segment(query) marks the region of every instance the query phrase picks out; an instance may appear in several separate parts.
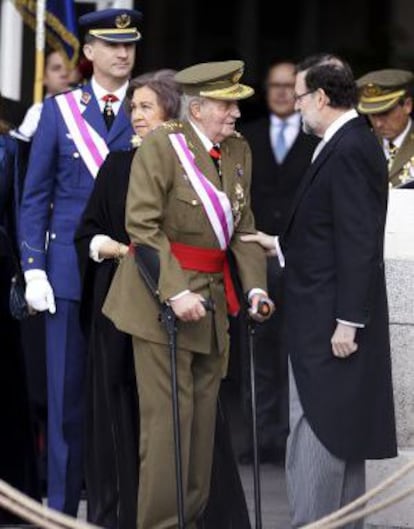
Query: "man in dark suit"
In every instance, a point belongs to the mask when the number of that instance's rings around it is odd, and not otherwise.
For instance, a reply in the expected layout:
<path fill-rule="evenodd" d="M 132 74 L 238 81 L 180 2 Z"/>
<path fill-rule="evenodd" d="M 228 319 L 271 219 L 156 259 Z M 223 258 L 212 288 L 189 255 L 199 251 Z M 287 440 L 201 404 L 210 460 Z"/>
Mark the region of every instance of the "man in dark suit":
<path fill-rule="evenodd" d="M 265 93 L 268 115 L 246 125 L 242 131 L 251 146 L 253 160 L 251 193 L 252 197 L 252 208 L 255 218 L 257 229 L 269 233 L 279 234 L 283 232 L 289 210 L 295 193 L 310 161 L 318 139 L 302 132 L 300 114 L 294 109 L 295 64 L 290 61 L 278 61 L 271 64 L 268 70 L 265 83 Z M 288 379 L 287 358 L 280 346 L 281 320 L 282 274 L 275 258 L 270 256 L 267 263 L 269 291 L 271 298 L 277 300 L 279 307 L 270 320 L 257 328 L 256 337 L 257 415 L 259 432 L 260 458 L 262 462 L 268 461 L 277 463 L 283 460 L 289 427 L 288 406 Z M 240 457 L 240 462 L 249 464 L 252 460 L 251 439 L 248 446 Z"/>
<path fill-rule="evenodd" d="M 84 48 L 85 56 L 93 63 L 94 73 L 91 82 L 80 88 L 46 99 L 43 105 L 40 121 L 34 136 L 21 205 L 20 223 L 21 255 L 26 282 L 26 300 L 36 311 L 45 312 L 48 398 L 48 503 L 52 508 L 73 515 L 77 512 L 83 477 L 83 434 L 86 346 L 79 319 L 80 281 L 74 244 L 74 233 L 93 186 L 99 168 L 110 150 L 125 150 L 129 148 L 132 128 L 122 104 L 135 58 L 135 44 L 141 36 L 136 26 L 142 15 L 136 11 L 121 9 L 107 9 L 84 15 L 79 21 L 86 34 Z"/>
<path fill-rule="evenodd" d="M 359 118 L 354 108 L 356 104 L 356 87 L 350 67 L 337 58 L 311 57 L 299 65 L 295 88 L 296 108 L 301 112 L 305 130 L 322 138 L 313 156 L 313 161 L 304 178 L 295 199 L 281 242 L 286 264 L 285 341 L 292 367 L 290 405 L 291 431 L 289 437 L 286 469 L 289 500 L 295 528 L 313 521 L 339 508 L 365 491 L 365 460 L 392 457 L 397 454 L 392 384 L 388 317 L 383 258 L 383 241 L 387 202 L 388 177 L 385 158 L 376 138 L 363 118 Z M 259 241 L 273 253 L 279 244 L 273 238 L 260 233 L 244 239 Z M 362 527 L 360 520 L 345 527 L 354 529 Z"/>

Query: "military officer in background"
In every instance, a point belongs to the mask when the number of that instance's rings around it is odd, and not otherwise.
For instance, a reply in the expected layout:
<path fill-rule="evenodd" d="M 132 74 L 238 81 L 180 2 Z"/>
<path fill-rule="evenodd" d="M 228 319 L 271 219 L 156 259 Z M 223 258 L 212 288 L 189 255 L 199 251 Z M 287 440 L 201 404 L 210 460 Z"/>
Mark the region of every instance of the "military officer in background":
<path fill-rule="evenodd" d="M 414 77 L 413 73 L 409 71 L 396 69 L 385 69 L 371 72 L 358 79 L 359 97 L 358 111 L 367 116 L 375 132 L 382 143 L 385 155 L 388 161 L 390 187 L 409 187 L 414 178 L 414 128 L 411 116 L 413 105 L 412 92 Z"/>
<path fill-rule="evenodd" d="M 34 136 L 21 207 L 20 222 L 21 256 L 26 282 L 26 300 L 36 311 L 46 311 L 46 338 L 48 405 L 48 502 L 51 507 L 76 516 L 83 478 L 83 449 L 84 385 L 86 345 L 80 329 L 79 314 L 80 282 L 73 236 L 100 166 L 109 151 L 127 149 L 132 135 L 132 128 L 122 106 L 135 57 L 135 44 L 141 37 L 137 25 L 141 17 L 141 12 L 122 9 L 107 9 L 81 16 L 79 23 L 85 33 L 84 54 L 93 64 L 94 71 L 91 82 L 82 87 L 45 100 L 37 130 Z"/>
<path fill-rule="evenodd" d="M 178 319 L 178 376 L 183 468 L 183 481 L 186 527 L 193 529 L 207 502 L 210 478 L 217 394 L 222 376 L 226 373 L 228 350 L 228 313 L 238 313 L 238 304 L 227 263 L 227 250 L 232 251 L 246 296 L 254 313 L 261 298 L 266 297 L 266 270 L 264 253 L 257 244 L 250 248 L 239 241 L 240 234 L 255 232 L 254 221 L 250 206 L 251 153 L 247 143 L 234 129 L 240 113 L 237 101 L 252 96 L 253 89 L 238 82 L 244 69 L 242 60 L 197 64 L 175 75 L 184 90 L 183 109 L 186 117 L 181 121 L 168 122 L 147 136 L 135 156 L 132 165 L 126 208 L 126 227 L 133 244 L 147 245 L 157 250 L 160 262 L 159 294 L 161 301 L 170 303 Z M 119 329 L 132 335 L 139 397 L 141 430 L 138 505 L 138 528 L 143 529 L 172 529 L 177 527 L 177 514 L 170 381 L 170 363 L 167 346 L 167 334 L 158 319 L 159 309 L 139 274 L 131 252 L 120 264 L 105 303 L 103 311 Z M 201 301 L 210 297 L 215 303 L 215 313 L 206 311 Z"/>

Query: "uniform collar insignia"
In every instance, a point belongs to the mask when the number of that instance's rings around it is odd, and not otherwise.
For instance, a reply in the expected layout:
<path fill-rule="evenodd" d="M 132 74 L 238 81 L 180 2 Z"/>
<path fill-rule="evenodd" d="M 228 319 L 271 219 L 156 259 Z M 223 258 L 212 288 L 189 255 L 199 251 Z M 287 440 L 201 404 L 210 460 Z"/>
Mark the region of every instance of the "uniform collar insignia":
<path fill-rule="evenodd" d="M 83 91 L 81 97 L 81 103 L 85 105 L 87 105 L 89 102 L 91 98 L 91 94 L 89 92 Z"/>

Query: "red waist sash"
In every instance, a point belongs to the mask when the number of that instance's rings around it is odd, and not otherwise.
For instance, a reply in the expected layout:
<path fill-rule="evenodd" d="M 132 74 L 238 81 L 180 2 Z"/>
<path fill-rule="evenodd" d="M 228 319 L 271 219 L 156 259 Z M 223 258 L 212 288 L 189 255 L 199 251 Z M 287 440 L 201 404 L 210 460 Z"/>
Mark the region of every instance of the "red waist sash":
<path fill-rule="evenodd" d="M 183 269 L 191 270 L 206 273 L 223 273 L 224 286 L 225 290 L 228 311 L 230 315 L 234 316 L 238 314 L 240 306 L 232 279 L 227 255 L 225 250 L 192 246 L 175 242 L 170 243 L 172 253 L 179 262 Z"/>

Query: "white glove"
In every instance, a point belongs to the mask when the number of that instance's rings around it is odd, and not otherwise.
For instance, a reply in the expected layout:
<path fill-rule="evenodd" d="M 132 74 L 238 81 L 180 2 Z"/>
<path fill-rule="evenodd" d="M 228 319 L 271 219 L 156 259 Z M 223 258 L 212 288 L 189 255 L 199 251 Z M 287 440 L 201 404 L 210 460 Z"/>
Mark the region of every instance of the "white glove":
<path fill-rule="evenodd" d="M 16 131 L 27 139 L 26 141 L 30 141 L 37 129 L 40 117 L 43 104 L 42 102 L 36 103 L 30 107 L 26 113 L 22 122 Z"/>
<path fill-rule="evenodd" d="M 25 272 L 26 287 L 25 296 L 27 302 L 31 307 L 37 311 L 44 311 L 48 310 L 53 315 L 56 311 L 55 300 L 53 290 L 44 271 L 39 269 L 33 269 Z"/>

